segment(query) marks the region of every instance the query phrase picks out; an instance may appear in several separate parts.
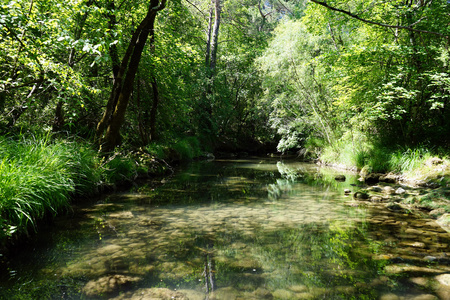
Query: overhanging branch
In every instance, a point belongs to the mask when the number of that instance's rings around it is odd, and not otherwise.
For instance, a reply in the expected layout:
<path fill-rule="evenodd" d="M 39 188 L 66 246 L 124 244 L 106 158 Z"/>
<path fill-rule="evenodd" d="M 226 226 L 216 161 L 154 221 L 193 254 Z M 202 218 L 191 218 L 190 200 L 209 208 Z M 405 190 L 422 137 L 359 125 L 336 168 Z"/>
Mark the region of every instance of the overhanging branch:
<path fill-rule="evenodd" d="M 312 2 L 327 8 L 328 9 L 342 13 L 347 15 L 362 22 L 370 24 L 388 28 L 403 29 L 415 32 L 417 32 L 435 35 L 443 37 L 448 38 L 448 36 L 444 34 L 438 32 L 416 29 L 415 30 L 412 26 L 416 25 L 416 24 L 423 20 L 423 18 L 416 22 L 408 26 L 405 26 L 393 25 L 377 22 L 365 19 L 349 11 L 348 11 L 328 5 L 325 1 L 309 0 Z"/>

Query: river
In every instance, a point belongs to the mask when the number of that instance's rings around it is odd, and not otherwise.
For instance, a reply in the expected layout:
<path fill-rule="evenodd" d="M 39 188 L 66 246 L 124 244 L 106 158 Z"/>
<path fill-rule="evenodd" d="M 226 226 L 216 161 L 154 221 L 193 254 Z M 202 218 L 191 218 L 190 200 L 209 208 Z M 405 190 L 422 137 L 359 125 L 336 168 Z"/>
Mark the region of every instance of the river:
<path fill-rule="evenodd" d="M 245 159 L 192 162 L 158 185 L 150 181 L 128 191 L 107 195 L 88 202 L 76 203 L 67 215 L 56 218 L 53 223 L 41 228 L 33 241 L 2 261 L 0 272 L 0 298 L 5 299 L 384 299 L 450 299 L 449 234 L 431 219 L 409 213 L 391 211 L 379 205 L 367 205 L 344 194 L 344 189 L 358 190 L 357 175 L 300 162 L 270 158 L 249 158 Z M 346 174 L 346 181 L 334 181 L 336 174 Z"/>

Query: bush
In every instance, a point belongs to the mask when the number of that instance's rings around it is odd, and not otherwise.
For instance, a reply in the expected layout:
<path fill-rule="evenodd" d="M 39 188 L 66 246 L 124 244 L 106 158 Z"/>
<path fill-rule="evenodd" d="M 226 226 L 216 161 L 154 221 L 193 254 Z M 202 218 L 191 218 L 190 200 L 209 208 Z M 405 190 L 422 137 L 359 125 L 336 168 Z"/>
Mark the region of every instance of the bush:
<path fill-rule="evenodd" d="M 106 183 L 115 184 L 120 182 L 129 181 L 137 177 L 137 166 L 134 160 L 128 157 L 124 157 L 117 155 L 109 159 L 105 164 L 103 168 L 103 178 Z"/>
<path fill-rule="evenodd" d="M 176 160 L 191 160 L 198 157 L 202 154 L 201 148 L 199 140 L 195 137 L 187 137 L 185 138 L 177 139 L 173 142 L 166 143 L 162 142 L 158 143 L 152 143 L 147 146 L 147 151 L 152 155 L 156 157 L 161 159 Z"/>

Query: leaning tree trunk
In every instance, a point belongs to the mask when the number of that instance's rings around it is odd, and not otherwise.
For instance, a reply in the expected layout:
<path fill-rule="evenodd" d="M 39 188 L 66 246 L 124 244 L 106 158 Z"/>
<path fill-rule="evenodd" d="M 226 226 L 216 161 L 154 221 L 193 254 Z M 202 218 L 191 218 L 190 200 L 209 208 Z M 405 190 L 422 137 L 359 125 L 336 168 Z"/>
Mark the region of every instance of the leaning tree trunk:
<path fill-rule="evenodd" d="M 101 137 L 106 127 L 106 132 L 104 136 L 101 140 L 100 151 L 105 152 L 113 151 L 120 141 L 120 129 L 124 121 L 126 111 L 130 98 L 134 81 L 145 44 L 149 36 L 154 34 L 154 25 L 157 13 L 165 7 L 166 0 L 151 0 L 149 8 L 146 16 L 136 29 L 132 36 L 130 43 L 124 56 L 116 79 L 113 86 L 109 102 L 107 103 L 112 105 L 106 110 L 111 109 L 112 113 L 110 116 L 105 113 L 102 119 L 98 124 L 97 129 L 97 137 Z"/>
<path fill-rule="evenodd" d="M 212 0 L 210 8 L 207 33 L 207 40 L 205 60 L 207 71 L 207 77 L 206 88 L 202 98 L 202 101 L 200 105 L 202 117 L 200 118 L 199 129 L 210 135 L 214 132 L 213 119 L 213 114 L 211 101 L 213 93 L 213 88 L 217 58 L 218 37 L 221 18 L 221 9 L 220 0 Z M 214 23 L 212 23 L 213 16 L 214 14 Z"/>

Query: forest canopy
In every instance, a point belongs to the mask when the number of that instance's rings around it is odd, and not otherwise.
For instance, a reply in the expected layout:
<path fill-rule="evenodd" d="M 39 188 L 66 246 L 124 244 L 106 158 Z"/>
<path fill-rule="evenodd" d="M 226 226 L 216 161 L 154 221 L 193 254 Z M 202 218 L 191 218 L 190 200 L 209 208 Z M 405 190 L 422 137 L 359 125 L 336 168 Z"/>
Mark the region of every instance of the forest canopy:
<path fill-rule="evenodd" d="M 33 1 L 18 0 L 5 2 L 0 7 L 0 130 L 5 134 L 27 131 L 52 131 L 86 138 L 106 153 L 118 146 L 133 148 L 195 136 L 205 150 L 241 151 L 256 152 L 277 144 L 279 151 L 297 150 L 317 156 L 323 154 L 325 149 L 338 149 L 351 143 L 354 150 L 369 152 L 376 147 L 424 147 L 448 148 L 450 127 L 449 118 L 449 24 L 450 4 L 445 0 L 345 1 L 176 0 L 145 1 L 113 0 Z"/>

